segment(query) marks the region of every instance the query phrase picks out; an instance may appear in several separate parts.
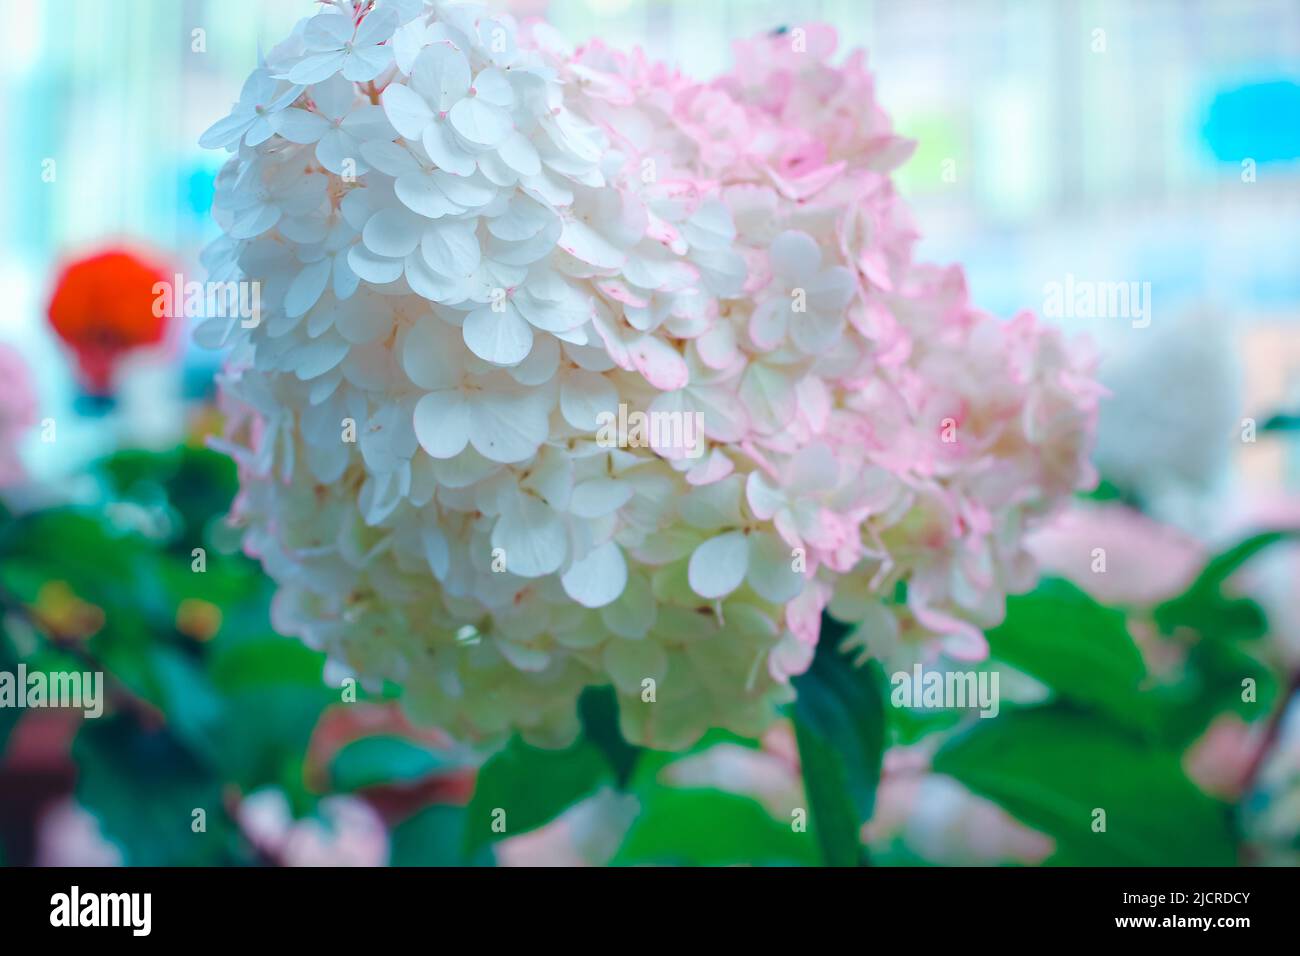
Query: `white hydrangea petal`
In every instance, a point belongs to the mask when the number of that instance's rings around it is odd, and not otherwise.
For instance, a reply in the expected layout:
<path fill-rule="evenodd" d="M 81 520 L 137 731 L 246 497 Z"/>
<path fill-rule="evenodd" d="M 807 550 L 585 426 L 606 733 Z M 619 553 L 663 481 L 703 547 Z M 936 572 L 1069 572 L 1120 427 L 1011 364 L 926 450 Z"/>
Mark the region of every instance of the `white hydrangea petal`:
<path fill-rule="evenodd" d="M 350 53 L 342 69 L 342 75 L 349 80 L 356 82 L 368 82 L 375 79 L 391 64 L 393 55 L 391 49 L 385 46 L 372 46 L 370 47 L 358 47 Z"/>
<path fill-rule="evenodd" d="M 839 340 L 846 325 L 845 317 L 837 313 L 826 312 L 819 310 L 810 310 L 805 313 L 792 316 L 796 321 L 792 322 L 790 336 L 795 346 L 807 355 L 815 355 L 831 350 Z"/>
<path fill-rule="evenodd" d="M 427 97 L 435 112 L 445 113 L 468 93 L 471 76 L 468 62 L 463 54 L 448 43 L 436 43 L 422 50 L 414 62 L 410 75 L 413 87 L 422 95 Z"/>
<path fill-rule="evenodd" d="M 618 393 L 612 382 L 601 374 L 575 369 L 565 375 L 561 384 L 560 399 L 561 412 L 566 422 L 573 428 L 594 434 L 600 426 L 600 413 L 616 416 L 618 408 Z"/>
<path fill-rule="evenodd" d="M 544 206 L 531 199 L 521 195 L 512 198 L 504 214 L 488 219 L 487 227 L 493 236 L 504 241 L 520 241 L 534 237 L 554 218 L 554 214 Z"/>
<path fill-rule="evenodd" d="M 732 531 L 710 538 L 697 547 L 690 557 L 688 575 L 691 588 L 702 597 L 713 599 L 724 597 L 740 586 L 747 572 L 749 559 L 749 544 L 744 532 Z"/>
<path fill-rule="evenodd" d="M 348 263 L 353 272 L 363 280 L 379 285 L 395 281 L 402 276 L 403 264 L 401 260 L 381 256 L 358 244 L 353 246 L 348 252 Z"/>
<path fill-rule="evenodd" d="M 332 263 L 328 258 L 318 262 L 305 266 L 294 279 L 285 295 L 284 308 L 287 315 L 294 317 L 303 315 L 317 303 L 324 291 L 329 279 Z"/>
<path fill-rule="evenodd" d="M 545 384 L 555 376 L 558 369 L 561 355 L 558 341 L 551 335 L 534 335 L 533 346 L 527 357 L 519 364 L 508 370 L 511 377 L 521 385 L 534 386 Z"/>
<path fill-rule="evenodd" d="M 845 307 L 851 300 L 856 290 L 852 272 L 843 266 L 836 266 L 819 273 L 807 286 L 808 303 L 811 311 L 837 312 Z"/>
<path fill-rule="evenodd" d="M 525 177 L 538 175 L 541 168 L 540 158 L 536 148 L 530 140 L 517 130 L 511 130 L 502 141 L 497 152 L 503 162 L 512 170 Z"/>
<path fill-rule="evenodd" d="M 412 292 L 430 302 L 446 304 L 461 303 L 469 297 L 471 288 L 468 279 L 447 276 L 430 269 L 423 257 L 422 253 L 417 250 L 406 257 L 405 264 L 405 279 Z"/>
<path fill-rule="evenodd" d="M 644 638 L 655 624 L 657 613 L 655 598 L 648 581 L 644 575 L 630 572 L 622 594 L 613 602 L 601 608 L 600 615 L 601 621 L 610 632 L 625 639 L 636 640 Z"/>
<path fill-rule="evenodd" d="M 457 360 L 461 351 L 458 333 L 443 322 L 431 316 L 419 321 L 409 329 L 403 342 L 401 360 L 403 370 L 415 385 L 430 390 L 446 389 L 458 384 L 462 374 Z"/>
<path fill-rule="evenodd" d="M 483 148 L 497 146 L 504 139 L 511 129 L 509 113 L 501 108 L 471 96 L 459 100 L 450 110 L 448 118 L 456 133 L 466 142 Z"/>
<path fill-rule="evenodd" d="M 684 388 L 689 380 L 689 370 L 683 357 L 671 344 L 655 336 L 644 335 L 638 338 L 628 350 L 637 369 L 654 388 L 668 391 Z"/>
<path fill-rule="evenodd" d="M 789 320 L 791 316 L 791 300 L 778 295 L 763 300 L 751 315 L 748 329 L 751 341 L 760 349 L 769 350 L 778 347 L 785 339 Z"/>
<path fill-rule="evenodd" d="M 340 304 L 337 308 L 335 319 L 335 328 L 344 339 L 355 345 L 365 344 L 373 341 L 391 329 L 393 319 L 391 314 L 370 296 L 357 296 L 351 301 Z"/>
<path fill-rule="evenodd" d="M 388 119 L 382 106 L 367 103 L 353 109 L 343 118 L 339 128 L 359 140 L 377 140 L 384 141 L 391 140 L 396 131 Z"/>
<path fill-rule="evenodd" d="M 486 361 L 499 365 L 515 365 L 527 357 L 533 346 L 533 330 L 519 315 L 516 309 L 507 303 L 505 308 L 498 312 L 489 307 L 480 308 L 472 312 L 466 317 L 463 327 L 464 341 L 473 353 Z"/>
<path fill-rule="evenodd" d="M 436 578 L 441 581 L 445 579 L 450 566 L 450 549 L 446 534 L 436 525 L 426 525 L 421 531 L 421 536 L 425 557 L 431 570 Z"/>
<path fill-rule="evenodd" d="M 292 108 L 276 114 L 271 125 L 279 135 L 295 143 L 304 144 L 317 142 L 330 127 L 329 121 L 322 116 L 304 109 Z"/>
<path fill-rule="evenodd" d="M 408 212 L 400 209 L 390 208 L 381 210 L 369 219 L 362 233 L 362 239 L 367 249 L 381 256 L 396 258 L 404 257 L 420 244 L 423 232 L 423 224 Z"/>
<path fill-rule="evenodd" d="M 602 653 L 602 664 L 620 692 L 630 695 L 640 695 L 645 679 L 659 681 L 664 679 L 668 671 L 668 657 L 662 646 L 653 640 L 631 641 L 622 640 L 607 642 Z"/>
<path fill-rule="evenodd" d="M 349 346 L 345 340 L 333 335 L 323 335 L 296 350 L 294 373 L 300 379 L 306 381 L 325 374 L 336 367 L 346 356 Z"/>
<path fill-rule="evenodd" d="M 216 122 L 203 133 L 199 140 L 199 147 L 206 149 L 215 149 L 224 148 L 242 138 L 253 122 L 257 118 L 255 114 L 236 112 Z"/>
<path fill-rule="evenodd" d="M 358 176 L 368 171 L 369 167 L 359 155 L 358 143 L 352 136 L 340 129 L 328 129 L 317 143 L 316 156 L 321 165 L 336 175 L 343 176 L 345 172 L 345 164 L 350 160 L 352 164 L 350 171 L 351 175 Z"/>
<path fill-rule="evenodd" d="M 604 517 L 615 512 L 630 500 L 634 492 L 631 484 L 606 477 L 581 482 L 574 487 L 569 507 L 570 512 L 580 518 L 592 519 Z"/>
<path fill-rule="evenodd" d="M 409 140 L 418 140 L 424 131 L 433 121 L 434 114 L 426 101 L 417 93 L 409 87 L 401 84 L 390 84 L 381 95 L 381 105 L 388 120 L 399 135 Z"/>
<path fill-rule="evenodd" d="M 521 461 L 532 456 L 547 438 L 549 403 L 540 395 L 530 392 L 512 393 L 494 390 L 480 392 L 472 408 L 472 424 L 471 441 L 477 451 L 490 460 L 508 464 Z"/>
<path fill-rule="evenodd" d="M 513 574 L 526 578 L 537 578 L 557 571 L 562 565 L 568 553 L 567 534 L 559 515 L 543 502 L 531 495 L 523 494 L 515 497 L 494 526 L 491 539 L 494 547 L 503 549 L 506 568 Z"/>
<path fill-rule="evenodd" d="M 357 98 L 357 91 L 355 86 L 342 77 L 336 76 L 314 86 L 310 93 L 319 115 L 334 120 L 340 119 L 347 115 Z"/>
<path fill-rule="evenodd" d="M 771 243 L 770 252 L 773 270 L 777 275 L 791 280 L 812 279 L 821 265 L 821 252 L 815 240 L 805 232 L 794 230 L 786 230 L 778 235 Z"/>
<path fill-rule="evenodd" d="M 533 325 L 539 329 L 558 334 L 583 326 L 590 318 L 591 308 L 579 299 L 570 296 L 557 301 L 541 299 L 526 288 L 516 295 L 515 301 L 522 315 Z"/>
<path fill-rule="evenodd" d="M 749 472 L 746 482 L 746 499 L 752 511 L 762 520 L 768 520 L 786 505 L 786 498 L 781 489 L 773 487 L 760 471 Z"/>
<path fill-rule="evenodd" d="M 479 41 L 495 65 L 504 67 L 514 62 L 518 54 L 514 31 L 507 28 L 500 20 L 493 18 L 484 18 L 477 24 Z"/>
<path fill-rule="evenodd" d="M 428 219 L 437 219 L 462 212 L 462 208 L 449 200 L 444 191 L 428 176 L 421 172 L 398 178 L 394 185 L 394 192 L 400 202 L 413 212 Z"/>
<path fill-rule="evenodd" d="M 561 577 L 561 582 L 567 595 L 582 606 L 590 608 L 601 608 L 614 602 L 622 593 L 627 583 L 628 571 L 626 560 L 621 549 L 612 541 L 608 541 L 573 563 Z"/>
<path fill-rule="evenodd" d="M 397 178 L 409 175 L 421 176 L 425 173 L 407 148 L 391 142 L 364 142 L 360 148 L 361 156 L 371 165 L 386 175 Z M 349 194 L 344 201 L 359 201 L 364 198 L 360 190 Z"/>
<path fill-rule="evenodd" d="M 478 267 L 481 257 L 479 244 L 474 232 L 474 223 L 441 221 L 424 229 L 419 243 L 424 262 L 435 272 L 447 276 L 462 277 L 469 276 Z"/>
<path fill-rule="evenodd" d="M 790 547 L 779 536 L 766 532 L 754 532 L 749 537 L 749 563 L 746 578 L 753 590 L 766 600 L 783 605 L 799 595 L 805 586 L 806 578 L 804 574 L 794 569 L 794 556 Z"/>
<path fill-rule="evenodd" d="M 364 17 L 356 29 L 354 44 L 358 47 L 372 46 L 383 43 L 391 38 L 398 25 L 398 12 L 391 7 L 381 6 Z"/>
<path fill-rule="evenodd" d="M 514 92 L 510 82 L 502 71 L 494 68 L 488 68 L 481 71 L 475 76 L 472 86 L 475 95 L 480 99 L 495 106 L 508 110 L 514 106 L 515 102 Z"/>
<path fill-rule="evenodd" d="M 197 326 L 194 332 L 195 341 L 202 348 L 212 350 L 224 348 L 234 330 L 236 324 L 234 318 L 215 316 L 206 319 Z"/>
<path fill-rule="evenodd" d="M 236 239 L 251 239 L 264 233 L 280 222 L 283 212 L 278 206 L 260 204 L 249 209 L 235 219 L 229 229 L 228 235 Z"/>
<path fill-rule="evenodd" d="M 341 301 L 347 300 L 354 294 L 360 283 L 360 278 L 352 269 L 348 261 L 349 250 L 341 250 L 334 258 L 333 267 L 333 291 L 335 298 Z"/>
<path fill-rule="evenodd" d="M 340 12 L 332 11 L 316 15 L 307 22 L 304 32 L 304 38 L 310 50 L 341 50 L 346 43 L 352 41 L 355 31 L 355 25 L 350 17 Z"/>
<path fill-rule="evenodd" d="M 476 166 L 474 157 L 463 149 L 455 139 L 447 123 L 442 120 L 436 120 L 425 127 L 422 135 L 421 142 L 430 159 L 438 168 L 459 176 L 470 176 L 475 170 Z"/>
<path fill-rule="evenodd" d="M 394 50 L 395 62 L 403 74 L 410 75 L 416 58 L 428 43 L 429 27 L 421 20 L 413 20 L 404 24 L 395 31 L 391 44 Z"/>
<path fill-rule="evenodd" d="M 470 407 L 462 394 L 453 390 L 429 392 L 420 398 L 414 409 L 413 422 L 415 433 L 421 447 L 432 457 L 438 459 L 452 458 L 465 448 L 468 442 L 471 423 Z"/>
<path fill-rule="evenodd" d="M 562 249 L 582 261 L 602 269 L 616 269 L 622 266 L 626 259 L 626 253 L 612 244 L 609 240 L 586 223 L 575 220 L 569 220 L 564 223 L 564 227 L 559 244 Z"/>
<path fill-rule="evenodd" d="M 340 49 L 321 53 L 311 54 L 305 57 L 291 68 L 287 75 L 287 79 L 294 84 L 307 85 L 323 81 L 337 73 L 344 66 L 348 59 L 346 52 Z"/>
<path fill-rule="evenodd" d="M 460 176 L 439 170 L 433 174 L 434 180 L 451 201 L 470 209 L 475 209 L 485 206 L 497 197 L 497 191 L 478 177 Z"/>

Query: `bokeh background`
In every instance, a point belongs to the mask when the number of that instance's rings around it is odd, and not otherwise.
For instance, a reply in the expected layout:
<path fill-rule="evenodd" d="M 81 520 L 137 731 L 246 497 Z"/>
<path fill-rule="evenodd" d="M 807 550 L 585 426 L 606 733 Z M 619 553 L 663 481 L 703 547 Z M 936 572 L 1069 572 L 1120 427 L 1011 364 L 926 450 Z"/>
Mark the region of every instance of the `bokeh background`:
<path fill-rule="evenodd" d="M 884 106 L 919 147 L 897 179 L 919 222 L 923 258 L 964 263 L 976 303 L 1000 316 L 1043 307 L 1048 283 L 1077 279 L 1150 283 L 1151 324 L 1141 329 L 1122 317 L 1059 320 L 1095 342 L 1108 388 L 1096 456 L 1103 487 L 1041 541 L 1044 564 L 1108 604 L 1150 604 L 1180 594 L 1209 557 L 1258 528 L 1300 528 L 1300 242 L 1300 5 L 1292 0 L 714 0 L 503 0 L 492 5 L 545 16 L 575 42 L 598 35 L 614 46 L 640 46 L 700 77 L 725 69 L 735 37 L 821 19 L 838 28 L 842 50 L 865 45 Z M 123 243 L 192 278 L 202 278 L 197 253 L 217 232 L 207 215 L 221 155 L 199 150 L 198 134 L 226 112 L 257 57 L 314 7 L 305 0 L 0 0 L 0 154 L 6 170 L 0 196 L 0 341 L 20 352 L 32 372 L 40 417 L 58 422 L 55 442 L 34 426 L 10 438 L 30 479 L 6 495 L 15 516 L 61 506 L 134 503 L 108 520 L 139 529 L 157 517 L 139 491 L 138 468 L 174 527 L 154 535 L 174 561 L 187 562 L 189 538 L 211 542 L 231 479 L 218 458 L 201 452 L 217 358 L 197 349 L 178 326 L 162 346 L 131 357 L 111 405 L 88 399 L 45 313 L 60 266 L 80 255 Z M 300 734 L 287 736 L 279 756 L 217 792 L 232 828 L 228 850 L 191 859 L 168 845 L 135 847 L 112 816 L 130 816 L 130 790 L 116 807 L 87 809 L 73 788 L 141 756 L 114 751 L 122 739 L 67 757 L 75 727 L 15 730 L 0 773 L 33 796 L 0 798 L 10 862 L 245 862 L 250 844 L 264 862 L 439 862 L 453 806 L 473 789 L 472 758 L 449 751 L 435 733 L 410 729 L 381 698 L 335 716 L 313 693 L 310 658 L 282 648 L 285 669 L 302 668 Z M 1300 568 L 1294 546 L 1279 542 L 1232 580 L 1267 619 L 1252 655 L 1267 663 L 1277 689 L 1256 713 L 1212 723 L 1185 760 L 1194 779 L 1256 821 L 1248 862 L 1292 862 L 1300 810 L 1300 732 L 1295 714 L 1268 724 L 1300 659 Z M 1036 862 L 1051 854 L 1051 842 L 898 747 L 889 753 L 871 843 L 907 862 Z M 611 790 L 496 854 L 502 862 L 606 862 L 639 811 Z M 751 794 L 779 820 L 800 786 L 788 732 L 755 748 L 736 745 L 672 771 L 678 779 Z M 244 614 L 260 640 L 274 641 L 264 616 L 265 587 L 226 543 L 229 593 L 194 596 L 184 621 L 168 605 L 169 639 L 206 641 Z M 201 680 L 190 651 L 125 687 L 201 697 L 207 679 L 256 699 L 259 685 L 234 678 L 257 648 L 230 648 Z M 32 581 L 6 581 L 40 615 L 68 622 L 62 653 L 77 646 L 80 591 L 44 593 L 31 555 Z M 1100 586 L 1079 560 L 1079 536 L 1109 544 L 1123 572 Z M 144 582 L 118 581 L 117 601 L 141 608 L 150 602 Z M 372 739 L 342 772 L 330 762 L 338 749 Z M 1265 769 L 1248 767 L 1267 733 L 1277 735 Z M 1234 791 L 1244 772 L 1257 788 L 1266 770 L 1268 797 Z M 157 453 L 147 467 L 122 457 L 123 448 Z M 200 708 L 182 719 L 230 729 Z M 97 533 L 27 527 L 24 535 Z M 119 661 L 144 652 L 124 638 Z"/>

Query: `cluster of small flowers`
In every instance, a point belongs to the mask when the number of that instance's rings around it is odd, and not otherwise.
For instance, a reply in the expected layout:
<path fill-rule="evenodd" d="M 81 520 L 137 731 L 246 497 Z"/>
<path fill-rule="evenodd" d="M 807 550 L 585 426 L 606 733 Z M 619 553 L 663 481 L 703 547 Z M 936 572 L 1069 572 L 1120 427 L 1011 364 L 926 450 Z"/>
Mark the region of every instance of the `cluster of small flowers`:
<path fill-rule="evenodd" d="M 245 526 L 245 545 L 277 580 L 276 626 L 330 652 L 366 678 L 400 683 L 411 712 L 465 738 L 493 737 L 515 728 L 536 743 L 562 745 L 577 733 L 576 699 L 586 685 L 614 684 L 628 739 L 669 749 L 686 745 L 711 726 L 759 734 L 811 659 L 824 609 L 867 623 L 865 632 L 979 657 L 1006 590 L 1029 582 L 1021 529 L 1089 478 L 1085 449 L 1096 409 L 1089 365 L 1026 314 L 1003 324 L 970 308 L 961 272 L 913 265 L 912 231 L 887 175 L 909 152 L 878 108 L 860 58 L 832 67 L 833 32 L 804 29 L 753 41 L 732 76 L 708 86 L 595 43 L 574 54 L 546 25 L 517 26 L 474 5 L 403 0 L 337 0 L 269 54 L 234 108 L 202 141 L 235 152 L 218 178 L 215 215 L 226 234 L 205 253 L 213 277 L 261 282 L 265 322 L 251 328 L 215 318 L 199 329 L 204 341 L 234 346 L 221 384 L 230 419 L 224 445 L 242 467 L 235 517 Z M 601 426 L 628 409 L 703 428 L 695 448 L 673 427 L 605 441 Z"/>

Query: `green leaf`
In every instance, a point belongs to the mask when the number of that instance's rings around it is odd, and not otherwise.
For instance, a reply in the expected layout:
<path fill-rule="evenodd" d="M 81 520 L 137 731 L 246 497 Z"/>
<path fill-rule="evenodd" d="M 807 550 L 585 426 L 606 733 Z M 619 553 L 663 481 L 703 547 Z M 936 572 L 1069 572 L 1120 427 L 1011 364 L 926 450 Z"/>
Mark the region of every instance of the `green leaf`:
<path fill-rule="evenodd" d="M 324 706 L 321 690 L 282 684 L 237 692 L 226 695 L 226 708 L 220 736 L 215 745 L 215 760 L 224 779 L 234 782 L 246 793 L 272 784 L 287 790 L 292 800 L 302 798 L 302 767 L 305 753 Z"/>
<path fill-rule="evenodd" d="M 295 639 L 263 634 L 248 639 L 223 637 L 218 646 L 214 647 L 210 668 L 214 684 L 227 691 L 245 690 L 283 685 L 289 685 L 320 690 L 323 697 L 329 696 L 337 702 L 341 697 L 328 693 L 323 682 L 324 655 L 305 646 Z"/>
<path fill-rule="evenodd" d="M 127 606 L 138 600 L 142 588 L 153 580 L 148 569 L 156 561 L 147 541 L 137 535 L 115 533 L 99 515 L 71 508 L 29 513 L 6 525 L 0 533 L 0 568 L 4 584 L 26 601 L 33 601 L 41 585 L 50 580 L 64 581 L 82 599 L 101 606 L 117 603 Z"/>
<path fill-rule="evenodd" d="M 73 757 L 78 767 L 77 799 L 98 818 L 106 834 L 123 848 L 128 865 L 146 866 L 211 865 L 226 861 L 234 834 L 223 807 L 220 781 L 212 775 L 166 730 L 140 727 L 128 714 L 84 722 L 73 744 Z M 194 811 L 202 809 L 206 815 L 206 832 L 193 832 Z"/>
<path fill-rule="evenodd" d="M 392 833 L 390 865 L 396 867 L 431 866 L 490 866 L 493 862 L 491 850 L 483 845 L 476 854 L 470 857 L 465 856 L 467 811 L 465 807 L 437 804 L 426 807 L 394 828 Z"/>
<path fill-rule="evenodd" d="M 334 790 L 348 792 L 379 785 L 412 783 L 439 771 L 461 766 L 462 762 L 449 755 L 401 737 L 389 735 L 375 735 L 354 740 L 345 745 L 335 756 L 329 771 Z"/>
<path fill-rule="evenodd" d="M 533 747 L 516 737 L 488 761 L 479 772 L 476 789 L 467 811 L 466 848 L 471 855 L 481 846 L 502 838 L 530 831 L 550 821 L 574 803 L 590 794 L 603 784 L 613 783 L 613 772 L 601 749 L 583 738 L 566 750 L 545 750 Z M 493 830 L 498 821 L 504 821 L 504 833 Z"/>
<path fill-rule="evenodd" d="M 5 748 L 10 734 L 17 724 L 22 712 L 19 708 L 4 707 L 0 709 L 0 764 L 2 764 Z M 18 658 L 6 634 L 0 629 L 0 671 L 15 673 Z"/>
<path fill-rule="evenodd" d="M 1228 598 L 1222 592 L 1222 585 L 1246 563 L 1266 548 L 1298 534 L 1295 530 L 1271 530 L 1250 535 L 1211 558 L 1187 591 L 1183 594 L 1158 606 L 1154 613 L 1156 622 L 1164 633 L 1172 633 L 1181 626 L 1192 628 L 1208 637 L 1259 637 L 1266 631 L 1266 623 L 1257 605 L 1247 599 Z"/>
<path fill-rule="evenodd" d="M 323 711 L 341 698 L 322 681 L 323 656 L 292 639 L 261 634 L 246 638 L 223 632 L 213 647 L 208 671 L 214 687 L 225 699 L 225 715 L 216 745 L 217 760 L 224 774 L 247 791 L 271 784 L 287 788 L 294 799 L 301 795 L 301 764 L 309 742 Z"/>
<path fill-rule="evenodd" d="M 1227 807 L 1202 794 L 1183 774 L 1178 752 L 1147 743 L 1103 719 L 1055 705 L 1030 710 L 1007 711 L 995 719 L 981 720 L 943 747 L 934 759 L 934 771 L 953 776 L 975 792 L 989 798 L 1028 825 L 1053 837 L 1058 847 L 1054 862 L 1081 865 L 1145 866 L 1201 866 L 1232 865 L 1237 857 Z M 1095 810 L 1105 811 L 1105 832 L 1093 832 Z"/>
<path fill-rule="evenodd" d="M 1152 691 L 1159 701 L 1158 713 L 1161 738 L 1169 746 L 1184 749 L 1205 730 L 1217 715 L 1229 710 L 1248 722 L 1261 719 L 1271 712 L 1278 692 L 1278 679 L 1268 666 L 1248 652 L 1242 644 L 1221 640 L 1199 640 L 1187 648 L 1182 678 L 1175 683 L 1162 686 Z M 1255 699 L 1250 701 L 1243 700 L 1243 682 L 1246 678 L 1255 681 Z"/>
<path fill-rule="evenodd" d="M 859 834 L 872 815 L 884 751 L 886 717 L 883 672 L 874 660 L 860 669 L 838 650 L 839 626 L 832 621 L 820 641 L 810 669 L 793 681 L 797 694 L 793 714 L 805 785 L 811 809 L 811 823 L 828 866 L 853 866 L 866 862 Z"/>
<path fill-rule="evenodd" d="M 1271 416 L 1260 428 L 1264 431 L 1300 431 L 1300 413 L 1290 413 L 1280 412 Z"/>
<path fill-rule="evenodd" d="M 579 698 L 578 707 L 584 737 L 600 749 L 613 768 L 617 784 L 621 789 L 626 787 L 645 748 L 629 744 L 622 735 L 619 723 L 619 707 L 617 697 L 612 687 L 587 687 Z"/>
<path fill-rule="evenodd" d="M 616 865 L 662 864 L 667 865 L 816 865 L 821 861 L 815 844 L 806 833 L 795 832 L 790 825 L 773 819 L 763 807 L 752 799 L 711 789 L 680 789 L 659 785 L 644 796 L 642 808 L 612 863 Z"/>
<path fill-rule="evenodd" d="M 1139 693 L 1147 672 L 1140 652 L 1128 632 L 1124 613 L 1098 604 L 1079 589 L 1063 580 L 1047 579 L 1031 594 L 1009 597 L 1005 622 L 987 633 L 991 656 L 1040 680 L 1059 696 L 1103 711 L 1124 722 L 1145 726 L 1150 721 L 1149 704 Z"/>
<path fill-rule="evenodd" d="M 162 452 L 131 450 L 120 451 L 93 464 L 91 470 L 102 475 L 112 496 L 147 504 L 167 503 L 177 523 L 171 542 L 173 549 L 187 553 L 191 548 L 204 545 L 204 532 L 213 519 L 225 515 L 237 489 L 236 468 L 231 458 L 210 449 L 181 446 Z"/>
<path fill-rule="evenodd" d="M 169 729 L 193 752 L 209 760 L 215 757 L 224 719 L 224 701 L 214 689 L 200 662 L 175 647 L 160 642 L 149 648 L 148 656 L 154 681 L 160 692 L 157 703 L 167 716 Z"/>

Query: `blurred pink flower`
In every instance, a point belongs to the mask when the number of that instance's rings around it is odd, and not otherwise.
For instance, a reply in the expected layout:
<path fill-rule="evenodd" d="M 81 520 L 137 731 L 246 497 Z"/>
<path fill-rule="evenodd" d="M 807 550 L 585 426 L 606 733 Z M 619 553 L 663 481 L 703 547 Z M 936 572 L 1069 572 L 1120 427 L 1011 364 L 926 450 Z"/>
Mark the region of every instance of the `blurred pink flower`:
<path fill-rule="evenodd" d="M 35 865 L 46 867 L 114 867 L 123 865 L 123 855 L 121 849 L 103 834 L 99 821 L 93 814 L 70 796 L 53 804 L 42 816 L 37 829 Z"/>
<path fill-rule="evenodd" d="M 36 423 L 38 405 L 29 369 L 19 352 L 9 346 L 0 344 L 0 488 L 19 484 L 25 479 L 26 473 L 18 453 L 18 446 L 23 433 Z"/>
<path fill-rule="evenodd" d="M 892 749 L 887 753 L 872 820 L 864 828 L 864 841 L 878 848 L 896 841 L 928 862 L 939 865 L 996 865 L 1008 863 L 1039 864 L 1055 851 L 1055 842 L 1048 836 L 1021 823 L 996 804 L 977 795 L 952 778 L 931 772 L 929 756 L 922 747 Z"/>
<path fill-rule="evenodd" d="M 249 795 L 240 803 L 237 818 L 243 833 L 259 851 L 280 865 L 294 867 L 345 866 L 371 867 L 387 865 L 389 853 L 388 831 L 378 813 L 363 800 L 345 795 L 327 797 L 319 802 L 318 817 L 294 819 L 286 795 L 278 789 L 265 789 Z"/>
<path fill-rule="evenodd" d="M 1027 537 L 1027 547 L 1046 573 L 1066 578 L 1101 603 L 1149 606 L 1182 594 L 1209 557 L 1205 545 L 1189 535 L 1157 521 L 1128 506 L 1115 503 L 1077 502 Z"/>
<path fill-rule="evenodd" d="M 1240 795 L 1244 776 L 1254 757 L 1259 744 L 1261 728 L 1247 723 L 1236 714 L 1226 713 L 1217 716 L 1204 733 L 1185 754 L 1183 762 L 1187 775 L 1208 794 L 1227 800 L 1234 800 Z"/>

